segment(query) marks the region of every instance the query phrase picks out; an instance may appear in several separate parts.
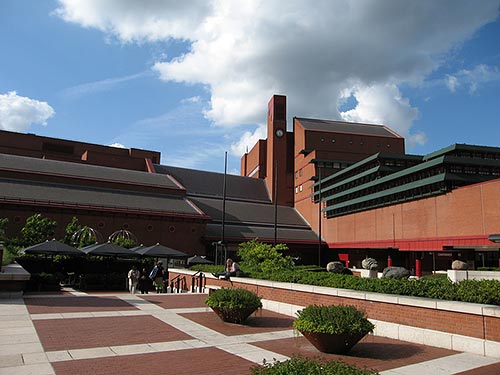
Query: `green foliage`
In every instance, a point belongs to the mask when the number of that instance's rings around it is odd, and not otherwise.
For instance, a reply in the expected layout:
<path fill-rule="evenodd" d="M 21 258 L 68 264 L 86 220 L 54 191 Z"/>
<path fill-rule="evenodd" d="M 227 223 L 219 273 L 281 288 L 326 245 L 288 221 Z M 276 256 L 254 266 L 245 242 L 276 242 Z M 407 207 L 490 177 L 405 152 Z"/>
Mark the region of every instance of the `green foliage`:
<path fill-rule="evenodd" d="M 137 244 L 133 239 L 129 238 L 121 237 L 117 237 L 113 242 L 118 245 L 129 249 L 134 247 L 138 245 Z"/>
<path fill-rule="evenodd" d="M 354 306 L 336 305 L 324 306 L 314 305 L 310 305 L 297 313 L 297 318 L 293 324 L 295 329 L 302 331 L 333 334 L 350 333 L 359 333 L 364 335 L 373 332 L 374 326 L 366 317 L 364 312 L 358 309 Z"/>
<path fill-rule="evenodd" d="M 212 292 L 205 302 L 209 307 L 224 309 L 251 309 L 255 310 L 262 307 L 261 299 L 254 293 L 246 289 L 234 288 L 222 288 Z"/>
<path fill-rule="evenodd" d="M 251 375 L 375 375 L 379 373 L 373 370 L 363 369 L 345 363 L 341 361 L 330 361 L 319 358 L 314 359 L 297 356 L 281 362 L 266 363 L 262 366 L 255 366 L 251 368 Z"/>
<path fill-rule="evenodd" d="M 0 218 L 0 241 L 4 241 L 6 239 L 5 234 L 6 228 L 9 221 L 7 218 Z"/>
<path fill-rule="evenodd" d="M 291 270 L 294 266 L 292 259 L 288 256 L 283 256 L 282 252 L 289 250 L 285 244 L 278 244 L 274 246 L 256 241 L 256 240 L 246 242 L 240 243 L 238 251 L 238 255 L 241 259 L 241 262 L 250 273 L 256 273 L 271 274 L 283 270 Z"/>
<path fill-rule="evenodd" d="M 57 224 L 57 222 L 44 217 L 40 214 L 35 214 L 27 218 L 25 225 L 21 230 L 22 240 L 22 246 L 26 247 L 40 243 L 53 238 Z"/>
<path fill-rule="evenodd" d="M 447 278 L 441 277 L 437 278 L 405 279 L 401 280 L 382 278 L 364 278 L 348 275 L 334 274 L 326 272 L 311 272 L 297 268 L 293 270 L 285 270 L 266 275 L 254 273 L 252 277 L 284 282 L 288 282 L 337 288 L 379 293 L 401 295 L 467 302 L 487 304 L 500 305 L 500 280 L 467 280 L 454 284 Z"/>

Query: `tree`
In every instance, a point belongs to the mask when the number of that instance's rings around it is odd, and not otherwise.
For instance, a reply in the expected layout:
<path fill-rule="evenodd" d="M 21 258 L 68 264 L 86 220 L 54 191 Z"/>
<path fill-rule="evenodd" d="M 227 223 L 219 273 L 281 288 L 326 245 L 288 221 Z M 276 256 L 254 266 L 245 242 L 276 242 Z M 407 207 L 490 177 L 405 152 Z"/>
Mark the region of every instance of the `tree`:
<path fill-rule="evenodd" d="M 292 269 L 294 264 L 290 256 L 283 256 L 282 252 L 288 250 L 287 246 L 284 244 L 278 244 L 274 246 L 256 241 L 255 239 L 251 241 L 245 242 L 240 244 L 238 250 L 238 254 L 246 268 L 253 272 L 272 273 L 281 270 Z"/>
<path fill-rule="evenodd" d="M 24 226 L 21 230 L 22 240 L 22 246 L 27 247 L 53 238 L 55 231 L 57 227 L 57 222 L 44 217 L 40 214 L 35 214 L 26 219 L 26 222 Z"/>
<path fill-rule="evenodd" d="M 7 225 L 9 221 L 7 218 L 1 218 L 0 221 L 0 242 L 1 242 L 5 241 L 6 237 L 5 232 Z"/>

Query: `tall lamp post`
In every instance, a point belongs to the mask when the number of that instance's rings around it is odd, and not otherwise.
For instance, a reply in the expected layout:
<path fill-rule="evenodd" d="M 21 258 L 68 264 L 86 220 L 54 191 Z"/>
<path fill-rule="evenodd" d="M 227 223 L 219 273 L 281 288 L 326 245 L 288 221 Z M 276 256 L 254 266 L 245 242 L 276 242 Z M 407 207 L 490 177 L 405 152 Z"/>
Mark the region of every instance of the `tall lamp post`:
<path fill-rule="evenodd" d="M 225 245 L 225 221 L 226 199 L 226 188 L 227 166 L 227 152 L 226 150 L 225 155 L 224 173 L 223 184 L 223 191 L 222 212 L 222 222 L 221 239 L 219 242 L 222 247 L 221 248 L 221 256 L 222 254 L 222 250 L 224 250 L 224 260 L 223 265 L 227 259 L 227 248 Z"/>
<path fill-rule="evenodd" d="M 319 162 L 318 163 L 318 266 L 321 266 L 321 251 L 322 241 L 321 237 L 322 227 L 322 203 L 321 198 L 322 200 L 321 191 L 321 166 Z"/>

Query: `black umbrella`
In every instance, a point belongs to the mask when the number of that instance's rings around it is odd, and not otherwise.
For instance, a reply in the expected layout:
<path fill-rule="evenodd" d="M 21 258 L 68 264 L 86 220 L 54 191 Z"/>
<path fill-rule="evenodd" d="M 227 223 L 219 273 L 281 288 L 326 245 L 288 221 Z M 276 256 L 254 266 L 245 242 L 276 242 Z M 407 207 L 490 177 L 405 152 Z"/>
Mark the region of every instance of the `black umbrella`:
<path fill-rule="evenodd" d="M 136 250 L 135 253 L 140 254 L 144 256 L 156 257 L 161 258 L 179 258 L 188 257 L 188 254 L 178 250 L 173 249 L 157 243 L 157 244 L 147 247 L 143 247 Z"/>
<path fill-rule="evenodd" d="M 81 250 L 68 245 L 54 239 L 49 241 L 50 240 L 28 247 L 20 251 L 21 254 L 40 254 L 63 255 L 82 255 L 84 254 Z"/>
<path fill-rule="evenodd" d="M 105 243 L 97 244 L 86 246 L 80 250 L 88 255 L 105 256 L 116 256 L 125 257 L 130 256 L 134 257 L 137 256 L 137 253 L 129 249 L 123 247 L 111 242 L 107 242 Z"/>
<path fill-rule="evenodd" d="M 189 265 L 208 264 L 213 264 L 215 263 L 203 257 L 195 255 L 196 256 L 189 257 L 187 260 L 187 264 Z"/>

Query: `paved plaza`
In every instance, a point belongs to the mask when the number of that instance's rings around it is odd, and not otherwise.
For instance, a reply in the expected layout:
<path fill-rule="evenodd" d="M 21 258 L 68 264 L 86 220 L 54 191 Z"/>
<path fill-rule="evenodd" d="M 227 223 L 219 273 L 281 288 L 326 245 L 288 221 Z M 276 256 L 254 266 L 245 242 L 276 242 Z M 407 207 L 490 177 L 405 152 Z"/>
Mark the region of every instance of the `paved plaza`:
<path fill-rule="evenodd" d="M 292 328 L 293 317 L 266 310 L 257 311 L 244 325 L 224 323 L 204 304 L 207 294 L 155 294 L 143 295 L 64 292 L 59 294 L 27 295 L 22 299 L 0 300 L 0 375 L 47 375 L 52 374 L 63 375 L 92 374 L 121 375 L 145 373 L 149 375 L 162 374 L 186 375 L 190 374 L 237 375 L 250 374 L 250 367 L 261 365 L 265 361 L 283 360 L 296 355 L 342 360 L 348 363 L 377 370 L 386 375 L 438 374 L 500 375 L 500 359 L 464 353 L 369 335 L 353 348 L 348 356 L 321 354 Z"/>

